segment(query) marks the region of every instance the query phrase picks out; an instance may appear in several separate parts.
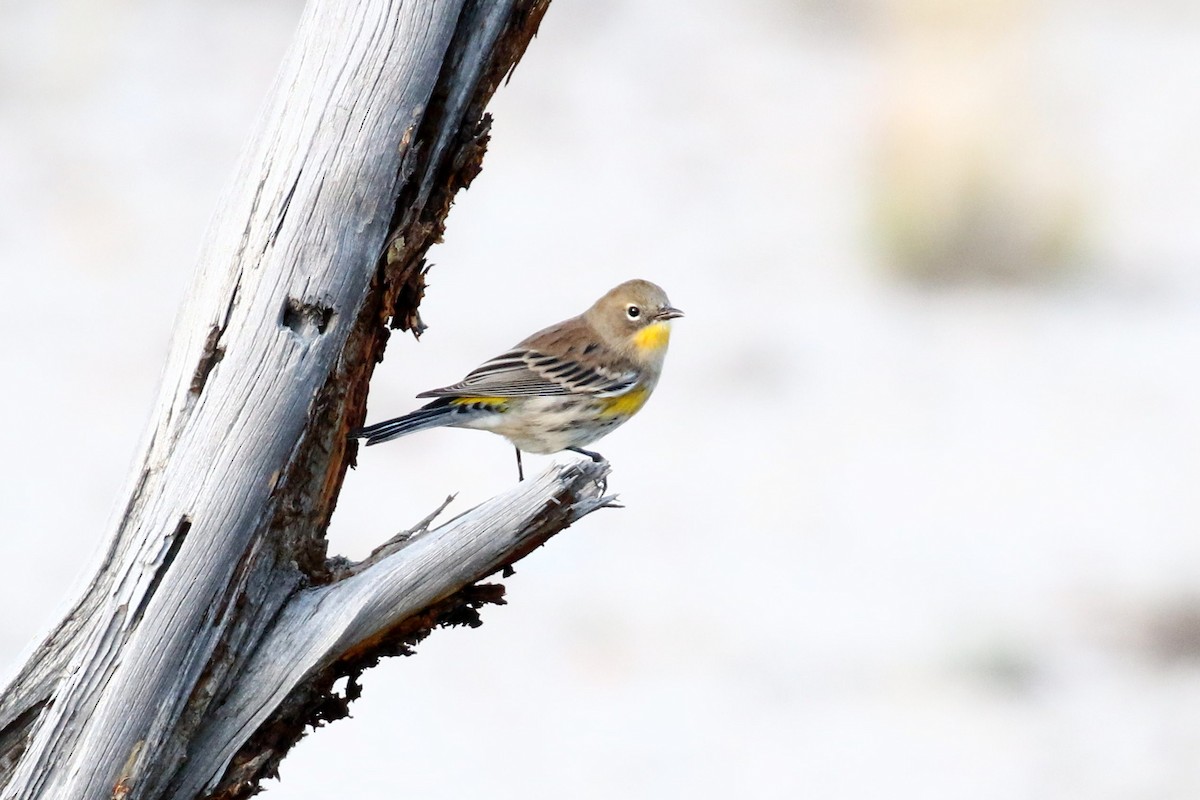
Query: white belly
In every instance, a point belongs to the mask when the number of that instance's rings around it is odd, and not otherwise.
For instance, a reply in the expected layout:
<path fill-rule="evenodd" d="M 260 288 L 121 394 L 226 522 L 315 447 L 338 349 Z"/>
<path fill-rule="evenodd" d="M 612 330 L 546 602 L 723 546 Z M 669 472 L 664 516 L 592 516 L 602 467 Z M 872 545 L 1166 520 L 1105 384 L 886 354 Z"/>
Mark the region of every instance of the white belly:
<path fill-rule="evenodd" d="M 600 402 L 593 399 L 540 396 L 520 399 L 512 403 L 509 411 L 463 422 L 459 427 L 487 430 L 503 436 L 524 452 L 539 454 L 550 454 L 572 447 L 582 447 L 601 438 L 627 420 L 628 416 L 602 416 Z"/>

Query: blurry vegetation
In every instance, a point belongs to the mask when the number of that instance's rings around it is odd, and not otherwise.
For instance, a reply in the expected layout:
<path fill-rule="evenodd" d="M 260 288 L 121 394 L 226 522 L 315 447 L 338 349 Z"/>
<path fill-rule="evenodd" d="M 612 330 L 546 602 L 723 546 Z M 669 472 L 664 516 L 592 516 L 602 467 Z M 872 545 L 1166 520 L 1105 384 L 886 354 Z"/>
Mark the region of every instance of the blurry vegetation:
<path fill-rule="evenodd" d="M 1200 597 L 1188 596 L 1163 605 L 1149 614 L 1144 626 L 1145 643 L 1149 652 L 1159 660 L 1168 664 L 1187 663 L 1200 664 Z"/>
<path fill-rule="evenodd" d="M 992 690 L 1015 694 L 1027 693 L 1033 690 L 1042 676 L 1032 649 L 1007 640 L 997 640 L 985 643 L 964 655 L 959 666 L 964 674 Z"/>
<path fill-rule="evenodd" d="M 886 267 L 900 277 L 924 283 L 1039 283 L 1062 278 L 1079 268 L 1082 245 L 1082 216 L 1078 201 L 1052 195 L 1038 195 L 1036 187 L 1011 180 L 1001 170 L 1003 166 L 984 156 L 963 162 L 947 163 L 944 149 L 917 147 L 911 151 L 889 154 L 879 179 L 875 224 Z"/>
<path fill-rule="evenodd" d="M 878 159 L 871 174 L 872 227 L 885 267 L 900 278 L 925 283 L 1039 283 L 1057 280 L 1076 270 L 1082 261 L 1085 206 L 1081 177 L 1069 166 L 1068 149 L 1039 109 L 1038 91 L 1043 79 L 1031 54 L 1037 7 L 1021 0 L 893 0 L 883 44 L 884 104 L 877 131 Z"/>

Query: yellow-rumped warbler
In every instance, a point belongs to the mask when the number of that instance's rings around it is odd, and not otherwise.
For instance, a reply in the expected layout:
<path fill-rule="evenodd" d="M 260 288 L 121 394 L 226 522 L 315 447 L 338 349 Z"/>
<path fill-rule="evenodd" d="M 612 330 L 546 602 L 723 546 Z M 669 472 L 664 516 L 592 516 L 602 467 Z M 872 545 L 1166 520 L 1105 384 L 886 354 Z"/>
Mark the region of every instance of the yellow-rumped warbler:
<path fill-rule="evenodd" d="M 486 430 L 504 436 L 516 447 L 519 475 L 522 479 L 521 450 L 544 455 L 568 449 L 600 461 L 600 455 L 581 448 L 620 426 L 642 408 L 659 380 L 669 341 L 670 321 L 684 314 L 671 306 L 663 289 L 645 280 L 630 280 L 609 291 L 583 314 L 535 333 L 505 353 L 482 364 L 457 383 L 417 395 L 436 399 L 414 412 L 361 429 L 353 435 L 372 445 L 428 428 L 446 426 Z"/>

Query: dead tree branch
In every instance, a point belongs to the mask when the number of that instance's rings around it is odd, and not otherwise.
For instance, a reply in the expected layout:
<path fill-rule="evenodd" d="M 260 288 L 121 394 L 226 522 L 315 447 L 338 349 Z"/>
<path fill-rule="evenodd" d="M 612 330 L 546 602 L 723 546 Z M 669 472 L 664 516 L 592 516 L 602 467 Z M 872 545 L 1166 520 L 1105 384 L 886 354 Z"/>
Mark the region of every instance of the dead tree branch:
<path fill-rule="evenodd" d="M 151 433 L 102 565 L 81 598 L 0 698 L 0 781 L 5 799 L 237 797 L 251 795 L 308 725 L 339 716 L 356 693 L 356 675 L 381 657 L 405 651 L 437 624 L 475 623 L 475 607 L 502 599 L 502 588 L 475 582 L 516 560 L 579 517 L 607 503 L 600 485 L 607 467 L 589 463 L 557 468 L 437 528 L 394 541 L 358 566 L 326 558 L 324 533 L 354 451 L 346 434 L 362 422 L 368 383 L 392 327 L 419 333 L 425 252 L 441 235 L 452 196 L 478 173 L 490 122 L 483 107 L 533 37 L 549 0 L 311 0 L 233 184 L 204 242 L 195 284 L 179 320 Z M 348 679 L 344 695 L 332 691 L 339 678 Z"/>

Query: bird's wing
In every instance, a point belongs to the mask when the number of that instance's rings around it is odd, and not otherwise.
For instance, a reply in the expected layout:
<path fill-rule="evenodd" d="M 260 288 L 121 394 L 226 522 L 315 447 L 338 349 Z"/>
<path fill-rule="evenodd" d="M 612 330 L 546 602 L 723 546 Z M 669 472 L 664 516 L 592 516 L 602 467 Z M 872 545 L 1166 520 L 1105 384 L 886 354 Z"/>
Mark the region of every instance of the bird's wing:
<path fill-rule="evenodd" d="M 637 384 L 638 372 L 632 369 L 600 365 L 585 365 L 572 358 L 564 358 L 528 348 L 519 347 L 494 358 L 479 366 L 458 383 L 421 393 L 417 397 L 440 397 L 470 395 L 494 397 L 560 396 L 581 393 L 604 397 L 619 396 Z"/>

